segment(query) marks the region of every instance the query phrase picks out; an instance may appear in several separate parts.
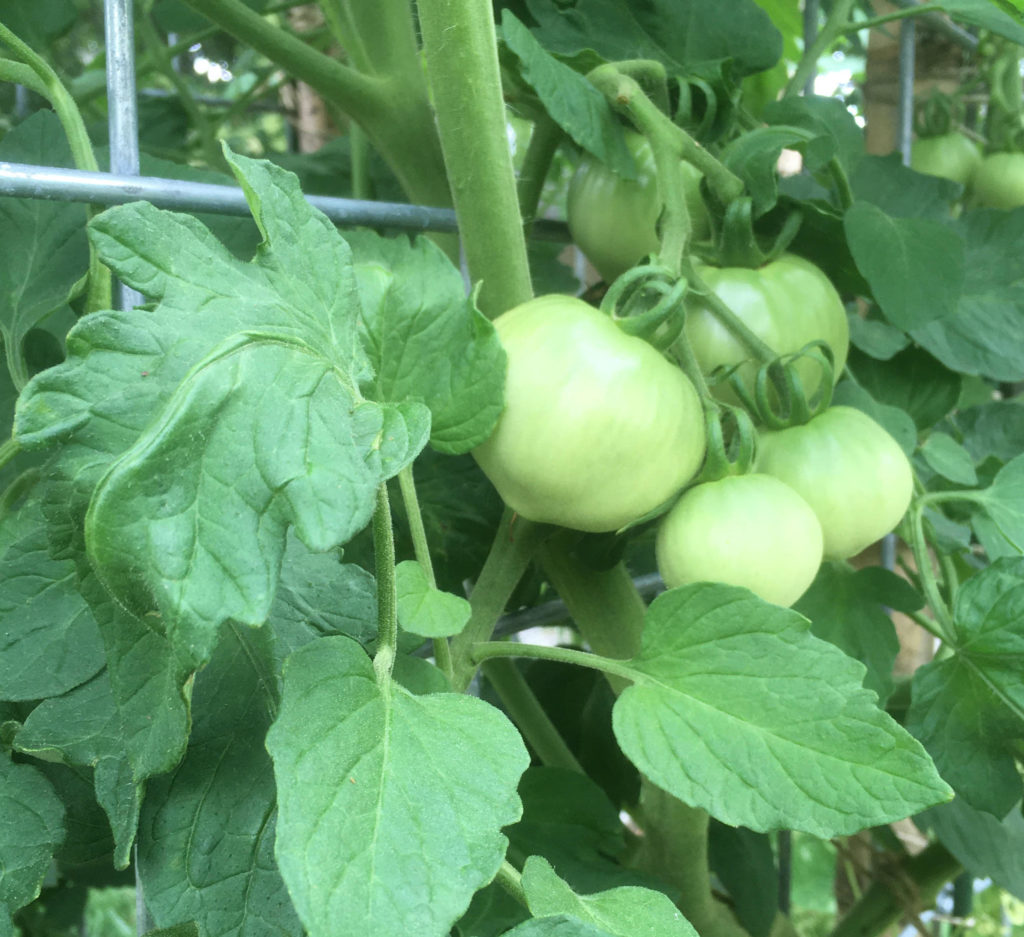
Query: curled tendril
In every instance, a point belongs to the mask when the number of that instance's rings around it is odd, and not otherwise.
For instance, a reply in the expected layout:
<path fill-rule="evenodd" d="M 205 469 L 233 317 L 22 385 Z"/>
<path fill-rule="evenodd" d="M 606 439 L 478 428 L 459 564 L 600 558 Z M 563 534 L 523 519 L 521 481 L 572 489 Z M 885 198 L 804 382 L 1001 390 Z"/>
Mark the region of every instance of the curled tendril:
<path fill-rule="evenodd" d="M 707 453 L 703 467 L 694 483 L 698 484 L 718 480 L 727 476 L 745 474 L 753 464 L 756 436 L 753 424 L 747 412 L 742 408 L 705 401 L 704 408 Z"/>
<path fill-rule="evenodd" d="M 835 373 L 833 352 L 826 342 L 819 340 L 806 345 L 798 352 L 779 357 L 759 367 L 754 380 L 753 393 L 739 374 L 740 364 L 721 371 L 714 376 L 714 383 L 728 383 L 745 408 L 758 422 L 771 429 L 780 429 L 805 423 L 825 410 L 831 402 Z M 802 360 L 810 360 L 820 368 L 820 381 L 813 394 L 807 395 L 797 367 Z"/>
<path fill-rule="evenodd" d="M 633 268 L 615 280 L 602 300 L 600 309 L 613 318 L 624 333 L 644 339 L 662 351 L 668 348 L 682 332 L 684 321 L 683 299 L 688 288 L 686 279 L 674 278 L 669 268 L 652 264 Z"/>

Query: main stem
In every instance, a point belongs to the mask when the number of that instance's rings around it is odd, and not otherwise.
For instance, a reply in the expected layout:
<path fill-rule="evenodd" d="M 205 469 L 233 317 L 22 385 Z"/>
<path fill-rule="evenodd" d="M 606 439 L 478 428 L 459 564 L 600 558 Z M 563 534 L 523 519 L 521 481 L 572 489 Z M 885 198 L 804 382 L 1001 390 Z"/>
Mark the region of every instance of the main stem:
<path fill-rule="evenodd" d="M 419 18 L 441 144 L 471 280 L 482 283 L 479 300 L 481 311 L 492 317 L 531 298 L 532 287 L 511 154 L 508 143 L 492 6 L 479 0 L 418 0 Z"/>

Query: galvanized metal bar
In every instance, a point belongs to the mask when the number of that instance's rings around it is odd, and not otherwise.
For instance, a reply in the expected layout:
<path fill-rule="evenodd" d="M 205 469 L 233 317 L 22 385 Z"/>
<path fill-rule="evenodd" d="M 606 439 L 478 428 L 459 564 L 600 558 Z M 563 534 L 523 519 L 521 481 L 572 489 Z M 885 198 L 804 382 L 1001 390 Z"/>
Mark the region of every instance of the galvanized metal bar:
<path fill-rule="evenodd" d="M 803 13 L 803 41 L 805 50 L 812 46 L 817 36 L 820 4 L 819 0 L 804 0 Z M 803 94 L 809 96 L 814 94 L 815 82 L 817 76 L 815 68 L 808 77 L 803 89 Z"/>
<path fill-rule="evenodd" d="M 916 37 L 916 25 L 912 17 L 901 22 L 899 37 L 899 87 L 898 110 L 898 144 L 904 165 L 909 165 L 913 138 Z"/>
<path fill-rule="evenodd" d="M 222 214 L 246 216 L 250 212 L 241 189 L 233 186 L 142 176 L 132 176 L 4 162 L 0 162 L 0 195 L 112 205 L 144 200 L 162 208 L 181 211 L 202 211 Z M 323 196 L 306 196 L 307 200 L 339 226 L 360 226 L 418 231 L 456 232 L 457 228 L 455 211 L 451 209 Z M 570 240 L 565 223 L 546 219 L 534 221 L 532 233 L 536 239 L 565 242 Z"/>
<path fill-rule="evenodd" d="M 139 144 L 139 129 L 135 69 L 133 0 L 104 0 L 104 24 L 106 55 L 106 73 L 110 154 L 110 172 L 137 177 L 140 167 Z M 130 309 L 145 302 L 143 295 L 122 283 L 117 283 L 117 306 L 122 309 Z"/>

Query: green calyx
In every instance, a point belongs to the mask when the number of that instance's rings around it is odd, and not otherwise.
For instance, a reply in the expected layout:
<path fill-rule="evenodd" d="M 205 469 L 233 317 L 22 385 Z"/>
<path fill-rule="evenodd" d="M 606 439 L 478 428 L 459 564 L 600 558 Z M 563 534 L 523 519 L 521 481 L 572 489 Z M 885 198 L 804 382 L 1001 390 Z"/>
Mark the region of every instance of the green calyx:
<path fill-rule="evenodd" d="M 614 281 L 602 300 L 600 310 L 612 318 L 624 333 L 644 340 L 661 351 L 671 346 L 681 334 L 685 322 L 683 300 L 688 288 L 688 280 L 674 277 L 668 268 L 654 264 L 632 268 Z"/>
<path fill-rule="evenodd" d="M 706 438 L 706 455 L 703 467 L 694 484 L 716 481 L 728 476 L 746 474 L 752 466 L 755 453 L 756 435 L 750 416 L 741 408 L 718 403 L 707 397 L 703 398 Z"/>
<path fill-rule="evenodd" d="M 794 210 L 788 214 L 780 230 L 767 246 L 763 247 L 754 229 L 753 201 L 748 195 L 732 200 L 726 207 L 718 236 L 717 252 L 719 265 L 727 267 L 742 267 L 756 269 L 778 258 L 789 246 L 799 231 L 803 218 L 801 212 Z"/>

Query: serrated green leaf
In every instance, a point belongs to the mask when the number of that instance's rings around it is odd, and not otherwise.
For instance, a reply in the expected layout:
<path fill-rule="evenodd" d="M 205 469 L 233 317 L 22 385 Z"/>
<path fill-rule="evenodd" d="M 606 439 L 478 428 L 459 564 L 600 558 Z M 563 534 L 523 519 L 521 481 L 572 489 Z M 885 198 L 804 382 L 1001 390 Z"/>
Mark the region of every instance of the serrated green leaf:
<path fill-rule="evenodd" d="M 914 820 L 924 829 L 929 829 L 937 835 L 941 843 L 977 878 L 991 878 L 994 883 L 1024 901 L 1024 817 L 1018 804 L 1001 820 L 985 812 L 973 808 L 958 796 L 954 801 L 929 810 Z"/>
<path fill-rule="evenodd" d="M 190 920 L 198 922 L 201 934 L 240 937 L 261 934 L 301 936 L 303 931 L 273 860 L 276 797 L 271 761 L 263 743 L 275 703 L 275 667 L 267 632 L 233 627 L 208 664 L 197 676 L 194 693 L 195 721 L 184 759 L 174 772 L 149 782 L 141 822 L 139 872 L 148 908 L 156 924 L 167 926 Z M 245 797 L 239 797 L 239 778 L 245 778 Z"/>
<path fill-rule="evenodd" d="M 401 933 L 443 937 L 468 906 L 474 892 L 495 876 L 508 844 L 500 828 L 517 820 L 522 809 L 514 788 L 529 761 L 522 739 L 504 716 L 481 700 L 449 693 L 414 696 L 395 684 L 379 687 L 370 658 L 356 642 L 344 637 L 327 637 L 297 651 L 285 666 L 283 707 L 266 740 L 273 760 L 279 799 L 276 856 L 294 904 L 311 937 L 389 937 Z"/>
<path fill-rule="evenodd" d="M 561 914 L 570 914 L 617 937 L 695 937 L 696 931 L 666 895 L 655 890 L 634 886 L 624 886 L 584 896 L 577 895 L 558 875 L 544 858 L 532 855 L 524 864 L 522 883 L 531 912 L 537 917 Z"/>
<path fill-rule="evenodd" d="M 782 38 L 768 16 L 751 0 L 720 0 L 712 5 L 696 0 L 584 0 L 565 10 L 543 0 L 527 0 L 527 7 L 540 26 L 535 33 L 546 48 L 560 54 L 572 55 L 591 49 L 608 61 L 649 58 L 662 62 L 671 74 L 684 73 L 696 64 L 732 58 L 739 74 L 753 73 L 772 67 L 781 55 Z"/>
<path fill-rule="evenodd" d="M 51 557 L 45 528 L 38 525 L 8 547 L 0 562 L 0 698 L 11 700 L 30 700 L 60 695 L 94 676 L 104 665 L 103 645 L 93 615 L 77 589 L 75 564 L 68 560 L 56 560 Z"/>
<path fill-rule="evenodd" d="M 78 280 L 85 275 L 88 267 L 88 246 L 84 231 L 87 216 L 84 205 L 40 199 L 0 198 L 0 332 L 11 373 L 20 387 L 29 376 L 21 345 L 29 331 L 56 310 L 67 303 Z M 72 166 L 73 162 L 65 133 L 52 111 L 39 111 L 9 131 L 0 142 L 0 161 L 62 167 Z"/>
<path fill-rule="evenodd" d="M 811 586 L 794 607 L 811 621 L 811 630 L 814 635 L 837 646 L 851 657 L 862 662 L 868 670 L 863 683 L 883 700 L 889 696 L 893 685 L 892 675 L 894 662 L 899 651 L 899 642 L 891 620 L 884 610 L 885 606 L 903 611 L 916 611 L 922 607 L 923 601 L 905 580 L 879 567 L 851 570 L 846 564 L 824 563 Z"/>
<path fill-rule="evenodd" d="M 469 620 L 471 609 L 466 599 L 430 586 L 422 566 L 415 560 L 401 562 L 395 569 L 399 624 L 406 631 L 428 638 L 439 638 L 451 636 L 461 632 Z"/>
<path fill-rule="evenodd" d="M 0 912 L 12 913 L 38 897 L 45 876 L 65 836 L 64 823 L 64 809 L 51 784 L 37 768 L 23 764 L 14 764 L 6 754 L 0 753 L 0 871 Z"/>
<path fill-rule="evenodd" d="M 956 483 L 969 486 L 977 485 L 978 480 L 973 460 L 967 450 L 946 433 L 935 431 L 928 436 L 921 448 L 921 453 L 927 463 L 935 472 Z"/>
<path fill-rule="evenodd" d="M 1020 455 L 1003 465 L 988 488 L 975 494 L 975 498 L 1002 533 L 1019 551 L 1024 552 L 1024 455 Z"/>
<path fill-rule="evenodd" d="M 582 75 L 549 54 L 517 17 L 508 9 L 503 9 L 501 23 L 502 38 L 518 59 L 524 80 L 534 89 L 551 118 L 578 144 L 618 174 L 627 179 L 636 179 L 637 167 L 626 145 L 622 130 L 610 105 L 602 93 Z"/>
<path fill-rule="evenodd" d="M 950 316 L 955 312 L 964 281 L 965 260 L 963 242 L 948 226 L 926 219 L 893 217 L 870 203 L 858 200 L 844 214 L 844 228 L 850 248 L 859 269 L 870 285 L 875 298 L 887 320 L 901 329 L 917 329 Z"/>
<path fill-rule="evenodd" d="M 968 580 L 959 590 L 954 610 L 954 634 L 946 644 L 952 654 L 924 665 L 915 673 L 912 686 L 913 700 L 906 721 L 908 729 L 924 743 L 942 775 L 969 805 L 1002 818 L 1021 797 L 1022 787 L 1010 742 L 1024 733 L 1024 557 L 1000 559 Z"/>
<path fill-rule="evenodd" d="M 916 172 L 903 164 L 899 153 L 883 156 L 864 156 L 850 176 L 850 186 L 857 200 L 863 200 L 883 209 L 891 216 L 903 218 L 924 218 L 936 221 L 947 221 L 950 216 L 950 205 L 962 195 L 963 187 L 951 180 Z"/>
<path fill-rule="evenodd" d="M 260 624 L 269 612 L 289 525 L 312 550 L 326 550 L 350 537 L 369 521 L 379 484 L 405 466 L 427 442 L 430 412 L 418 401 L 377 404 L 363 399 L 358 386 L 371 375 L 358 332 L 359 305 L 350 251 L 331 223 L 307 204 L 294 179 L 271 165 L 229 155 L 265 240 L 252 264 L 239 263 L 193 218 L 159 211 L 143 203 L 112 209 L 95 220 L 90 231 L 101 255 L 126 283 L 159 301 L 153 313 L 109 313 L 87 318 L 69 337 L 70 361 L 41 377 L 25 396 L 19 414 L 19 438 L 25 445 L 39 445 L 70 434 L 74 444 L 55 476 L 74 479 L 72 525 L 90 495 L 87 539 L 91 558 L 106 588 L 126 607 L 143 616 L 195 667 L 207 660 L 224 619 Z M 111 454 L 118 457 L 92 493 L 75 460 L 92 458 L 87 477 L 93 480 Z M 75 447 L 97 436 L 88 456 Z"/>
<path fill-rule="evenodd" d="M 809 623 L 795 612 L 765 603 L 746 590 L 714 584 L 698 584 L 668 591 L 653 602 L 646 617 L 641 653 L 627 665 L 637 673 L 635 683 L 620 696 L 613 713 L 616 737 L 626 754 L 652 782 L 689 805 L 702 807 L 719 820 L 759 831 L 789 827 L 828 837 L 901 818 L 952 796 L 920 744 L 877 707 L 875 694 L 862 688 L 863 666 L 809 633 Z"/>

